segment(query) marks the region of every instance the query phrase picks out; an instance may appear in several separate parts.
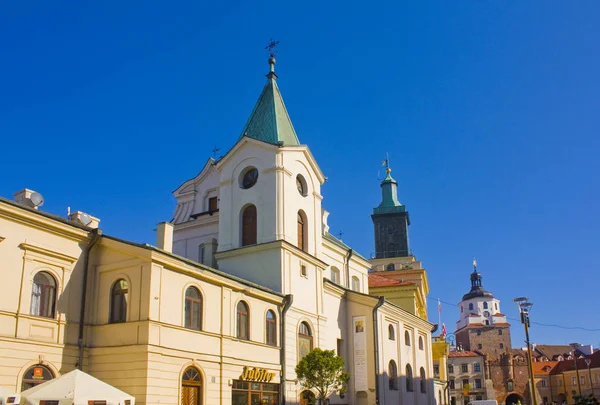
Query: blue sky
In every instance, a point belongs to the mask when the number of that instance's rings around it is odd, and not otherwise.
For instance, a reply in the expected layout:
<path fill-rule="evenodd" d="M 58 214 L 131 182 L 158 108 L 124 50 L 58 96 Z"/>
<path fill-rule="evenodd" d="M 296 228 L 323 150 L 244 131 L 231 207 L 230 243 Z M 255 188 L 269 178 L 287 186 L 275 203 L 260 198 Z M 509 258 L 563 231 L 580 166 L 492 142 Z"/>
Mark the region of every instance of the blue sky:
<path fill-rule="evenodd" d="M 532 340 L 538 343 L 600 343 L 600 317 L 595 299 L 600 279 L 596 254 L 600 240 L 599 191 L 600 57 L 598 51 L 600 5 L 597 1 L 493 2 L 229 2 L 105 2 L 98 3 L 70 2 L 12 2 L 4 4 L 0 19 L 2 45 L 0 116 L 3 170 L 0 195 L 7 197 L 26 186 L 44 194 L 46 211 L 64 215 L 68 206 L 99 216 L 105 233 L 140 242 L 154 242 L 155 223 L 171 219 L 175 204 L 170 192 L 200 171 L 215 145 L 224 152 L 235 143 L 261 91 L 268 68 L 264 47 L 271 36 L 281 41 L 276 68 L 282 93 L 301 142 L 309 145 L 329 181 L 322 188 L 333 234 L 343 230 L 343 240 L 368 257 L 374 249 L 370 212 L 380 199 L 378 171 L 387 151 L 399 189 L 399 197 L 411 213 L 411 246 L 428 271 L 431 291 L 430 314 L 437 321 L 436 298 L 456 305 L 468 290 L 472 257 L 477 256 L 484 286 L 502 300 L 502 311 L 512 318 L 518 318 L 512 298 L 525 295 L 533 300 L 532 321 L 597 330 L 587 331 L 532 325 Z M 459 313 L 456 307 L 442 303 L 442 318 L 451 332 Z M 513 321 L 513 346 L 523 345 L 522 327 Z"/>

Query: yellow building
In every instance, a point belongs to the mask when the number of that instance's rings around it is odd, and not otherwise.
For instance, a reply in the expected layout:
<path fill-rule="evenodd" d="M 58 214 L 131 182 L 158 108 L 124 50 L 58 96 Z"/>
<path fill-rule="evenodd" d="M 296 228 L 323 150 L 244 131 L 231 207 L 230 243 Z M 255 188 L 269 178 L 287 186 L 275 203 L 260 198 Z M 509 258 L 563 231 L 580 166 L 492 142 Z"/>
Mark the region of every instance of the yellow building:
<path fill-rule="evenodd" d="M 136 397 L 138 403 L 178 403 L 186 399 L 202 398 L 202 403 L 231 403 L 250 396 L 249 383 L 259 389 L 257 395 L 269 403 L 278 399 L 281 370 L 279 325 L 286 298 L 264 288 L 236 278 L 149 245 L 139 245 L 104 236 L 96 229 L 41 212 L 0 198 L 0 252 L 4 290 L 0 306 L 0 387 L 19 392 L 79 367 L 106 382 Z M 160 228 L 168 246 L 170 224 L 161 224 Z M 82 325 L 78 322 L 83 312 L 87 317 Z M 86 294 L 82 295 L 83 283 L 87 284 Z"/>

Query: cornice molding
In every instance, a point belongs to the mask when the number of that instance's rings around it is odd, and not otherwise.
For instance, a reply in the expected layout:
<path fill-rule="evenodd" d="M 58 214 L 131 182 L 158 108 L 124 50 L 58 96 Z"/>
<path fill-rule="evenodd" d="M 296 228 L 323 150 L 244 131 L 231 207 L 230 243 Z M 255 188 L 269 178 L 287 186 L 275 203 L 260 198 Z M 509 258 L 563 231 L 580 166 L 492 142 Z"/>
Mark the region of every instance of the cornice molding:
<path fill-rule="evenodd" d="M 69 264 L 72 264 L 79 259 L 76 257 L 65 254 L 39 246 L 30 243 L 24 242 L 20 244 L 19 243 L 19 247 L 24 250 L 33 252 L 43 256 L 50 257 L 54 258 Z"/>

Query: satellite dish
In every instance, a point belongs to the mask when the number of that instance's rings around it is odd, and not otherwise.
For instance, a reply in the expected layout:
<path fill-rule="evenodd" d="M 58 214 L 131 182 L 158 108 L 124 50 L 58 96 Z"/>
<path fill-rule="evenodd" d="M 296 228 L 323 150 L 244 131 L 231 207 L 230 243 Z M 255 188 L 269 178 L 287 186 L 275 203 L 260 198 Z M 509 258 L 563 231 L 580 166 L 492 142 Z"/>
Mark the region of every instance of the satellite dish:
<path fill-rule="evenodd" d="M 86 226 L 90 224 L 92 221 L 91 217 L 87 214 L 86 213 L 82 213 L 79 217 L 80 222 L 84 225 Z"/>
<path fill-rule="evenodd" d="M 35 192 L 33 192 L 30 196 L 29 198 L 34 207 L 38 207 L 43 205 L 44 204 L 44 200 L 43 196 L 39 193 Z"/>

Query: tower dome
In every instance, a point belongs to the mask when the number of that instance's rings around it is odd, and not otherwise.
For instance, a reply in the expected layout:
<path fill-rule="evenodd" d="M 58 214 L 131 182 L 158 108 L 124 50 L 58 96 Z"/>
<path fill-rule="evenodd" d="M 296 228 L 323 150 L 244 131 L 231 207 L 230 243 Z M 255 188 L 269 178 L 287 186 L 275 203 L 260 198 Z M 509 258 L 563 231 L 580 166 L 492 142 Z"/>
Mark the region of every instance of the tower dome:
<path fill-rule="evenodd" d="M 469 293 L 463 295 L 463 301 L 478 297 L 484 297 L 493 298 L 493 294 L 483 289 L 482 284 L 482 278 L 481 274 L 477 272 L 477 263 L 474 259 L 473 264 L 474 269 L 470 276 L 471 284 L 471 289 Z"/>

